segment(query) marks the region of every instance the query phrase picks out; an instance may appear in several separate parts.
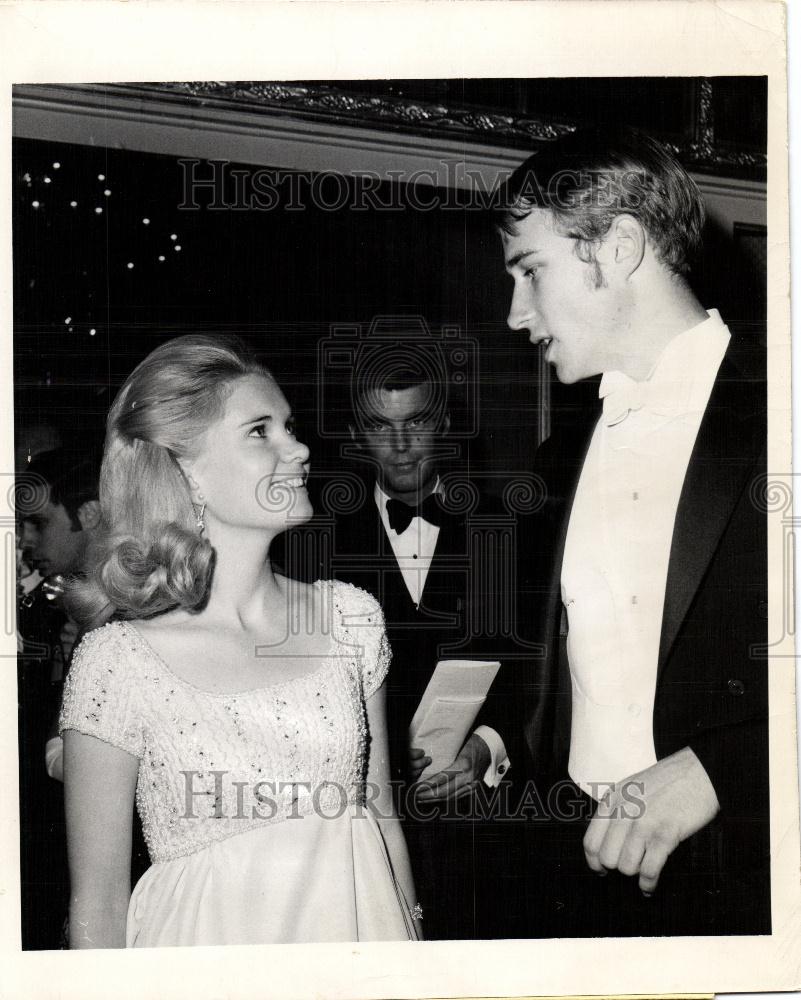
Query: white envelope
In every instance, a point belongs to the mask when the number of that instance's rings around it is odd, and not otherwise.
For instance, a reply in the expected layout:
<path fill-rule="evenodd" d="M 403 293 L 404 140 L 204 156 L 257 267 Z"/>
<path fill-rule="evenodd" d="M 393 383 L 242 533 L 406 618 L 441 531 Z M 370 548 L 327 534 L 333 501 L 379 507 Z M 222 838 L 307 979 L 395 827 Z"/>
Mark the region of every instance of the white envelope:
<path fill-rule="evenodd" d="M 438 663 L 412 721 L 409 733 L 410 747 L 422 748 L 433 761 L 421 775 L 423 779 L 441 771 L 450 765 L 463 745 L 500 667 L 499 661 L 444 660 Z"/>

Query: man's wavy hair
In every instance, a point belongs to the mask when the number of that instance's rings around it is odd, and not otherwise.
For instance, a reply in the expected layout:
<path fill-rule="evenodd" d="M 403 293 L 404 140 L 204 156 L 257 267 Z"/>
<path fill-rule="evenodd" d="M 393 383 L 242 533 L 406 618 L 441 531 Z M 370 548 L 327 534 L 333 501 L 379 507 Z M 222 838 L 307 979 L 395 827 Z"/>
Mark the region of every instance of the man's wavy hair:
<path fill-rule="evenodd" d="M 16 508 L 21 514 L 23 520 L 29 515 L 37 512 L 31 503 L 41 491 L 42 486 L 47 486 L 47 498 L 53 504 L 63 506 L 70 520 L 72 531 L 82 531 L 82 526 L 79 517 L 79 511 L 84 504 L 98 498 L 99 460 L 99 449 L 82 441 L 37 454 L 16 478 Z"/>
<path fill-rule="evenodd" d="M 114 616 L 121 618 L 148 618 L 177 607 L 196 610 L 206 601 L 215 559 L 210 542 L 199 534 L 189 487 L 179 461 L 196 456 L 206 430 L 222 413 L 226 399 L 237 380 L 249 374 L 270 375 L 237 339 L 188 334 L 160 345 L 141 362 L 125 382 L 109 411 L 99 490 L 101 522 L 90 547 L 85 578 L 72 584 L 68 597 L 70 610 L 82 628 L 93 628 Z"/>
<path fill-rule="evenodd" d="M 495 224 L 504 232 L 515 236 L 517 224 L 538 207 L 551 210 L 558 232 L 576 240 L 576 253 L 585 262 L 594 263 L 596 249 L 618 215 L 629 214 L 641 223 L 657 257 L 669 271 L 679 275 L 687 272 L 700 248 L 705 215 L 700 190 L 677 160 L 659 142 L 633 129 L 597 128 L 579 130 L 550 143 L 519 166 L 501 188 L 499 201 L 494 210 Z"/>
<path fill-rule="evenodd" d="M 447 364 L 441 346 L 428 337 L 424 339 L 411 333 L 409 337 L 385 340 L 377 338 L 375 342 L 366 342 L 358 353 L 351 379 L 351 410 L 356 424 L 360 426 L 370 422 L 369 403 L 371 399 L 381 399 L 384 393 L 423 386 L 427 388 L 426 408 L 421 415 L 439 424 L 447 413 L 449 384 Z"/>

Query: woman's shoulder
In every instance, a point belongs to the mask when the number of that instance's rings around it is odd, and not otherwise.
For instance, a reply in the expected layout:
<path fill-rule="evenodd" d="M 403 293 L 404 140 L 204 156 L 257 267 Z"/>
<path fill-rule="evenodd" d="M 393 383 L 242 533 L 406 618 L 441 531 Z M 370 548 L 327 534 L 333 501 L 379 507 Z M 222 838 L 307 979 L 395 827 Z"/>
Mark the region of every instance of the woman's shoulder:
<path fill-rule="evenodd" d="M 141 758 L 144 749 L 141 723 L 142 687 L 135 641 L 124 621 L 114 621 L 98 627 L 86 634 L 75 651 L 66 677 L 59 722 L 59 734 L 71 729 L 92 736 Z"/>
<path fill-rule="evenodd" d="M 75 648 L 68 671 L 68 676 L 72 676 L 74 682 L 79 675 L 86 677 L 102 672 L 107 673 L 116 672 L 130 676 L 138 661 L 137 650 L 137 636 L 127 621 L 111 621 L 88 632 L 79 641 Z"/>
<path fill-rule="evenodd" d="M 373 594 L 353 584 L 333 579 L 335 580 L 319 580 L 314 586 L 324 587 L 328 588 L 334 600 L 343 613 L 361 618 L 365 618 L 368 624 L 383 623 L 383 614 L 381 606 Z"/>
<path fill-rule="evenodd" d="M 84 635 L 75 649 L 65 679 L 65 703 L 76 699 L 80 701 L 100 689 L 104 695 L 112 691 L 119 693 L 139 687 L 137 666 L 138 662 L 136 638 L 130 631 L 130 627 L 126 622 L 114 621 L 98 627 Z"/>
<path fill-rule="evenodd" d="M 140 639 L 144 638 L 148 643 L 153 636 L 157 639 L 161 637 L 179 635 L 183 632 L 191 633 L 198 623 L 198 616 L 184 609 L 173 609 L 153 617 L 131 620 L 118 623 L 124 626 L 123 635 Z"/>
<path fill-rule="evenodd" d="M 76 646 L 73 658 L 73 663 L 82 660 L 122 652 L 128 643 L 130 625 L 124 621 L 111 621 L 84 633 Z"/>

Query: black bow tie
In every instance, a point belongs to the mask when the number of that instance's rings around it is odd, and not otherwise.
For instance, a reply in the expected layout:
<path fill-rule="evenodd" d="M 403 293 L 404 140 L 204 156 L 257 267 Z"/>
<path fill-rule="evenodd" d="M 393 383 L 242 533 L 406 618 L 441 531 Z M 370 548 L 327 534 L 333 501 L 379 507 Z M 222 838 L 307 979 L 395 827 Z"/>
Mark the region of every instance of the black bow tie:
<path fill-rule="evenodd" d="M 398 534 L 402 534 L 409 526 L 415 516 L 421 517 L 433 525 L 440 527 L 448 521 L 451 516 L 442 507 L 436 498 L 436 494 L 429 494 L 418 507 L 414 507 L 394 498 L 388 498 L 386 508 L 390 527 Z"/>

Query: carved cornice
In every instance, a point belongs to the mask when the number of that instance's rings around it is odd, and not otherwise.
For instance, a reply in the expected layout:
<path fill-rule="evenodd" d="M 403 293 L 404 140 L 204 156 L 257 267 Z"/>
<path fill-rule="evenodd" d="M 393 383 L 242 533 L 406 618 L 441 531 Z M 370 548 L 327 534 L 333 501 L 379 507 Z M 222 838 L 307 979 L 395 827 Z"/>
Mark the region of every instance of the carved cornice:
<path fill-rule="evenodd" d="M 198 81 L 146 84 L 138 84 L 139 88 L 204 104 L 237 105 L 295 117 L 310 118 L 360 127 L 375 127 L 418 134 L 454 138 L 458 136 L 486 145 L 530 149 L 576 130 L 583 122 L 510 114 L 500 110 L 415 101 L 393 95 L 362 94 L 327 84 L 268 82 L 241 82 Z M 765 154 L 728 148 L 716 143 L 712 107 L 712 81 L 700 80 L 695 133 L 692 140 L 679 144 L 661 139 L 689 169 L 706 172 L 764 177 L 767 161 Z"/>
<path fill-rule="evenodd" d="M 532 151 L 579 127 L 583 122 L 514 115 L 502 110 L 415 101 L 390 94 L 364 94 L 330 84 L 202 81 L 145 83 L 26 85 L 14 86 L 14 135 L 132 149 L 171 155 L 198 156 L 313 171 L 327 170 L 352 172 L 355 156 L 360 169 L 389 174 L 399 166 L 407 173 L 431 173 L 431 182 L 447 187 L 467 185 L 463 177 L 442 167 L 446 162 L 480 174 L 487 189 L 521 162 L 521 151 Z M 688 121 L 686 140 L 657 135 L 691 172 L 721 182 L 765 184 L 767 169 L 766 155 L 716 141 L 710 81 L 702 80 L 697 90 L 695 113 Z"/>
<path fill-rule="evenodd" d="M 268 111 L 335 120 L 340 124 L 350 123 L 361 127 L 374 126 L 451 136 L 458 134 L 481 142 L 506 146 L 548 141 L 575 130 L 575 124 L 544 119 L 515 116 L 491 109 L 445 106 L 441 104 L 414 101 L 390 95 L 360 94 L 331 86 L 274 82 L 232 82 L 202 81 L 149 84 L 140 85 L 144 89 L 177 94 L 203 102 L 218 101 L 257 105 Z"/>

